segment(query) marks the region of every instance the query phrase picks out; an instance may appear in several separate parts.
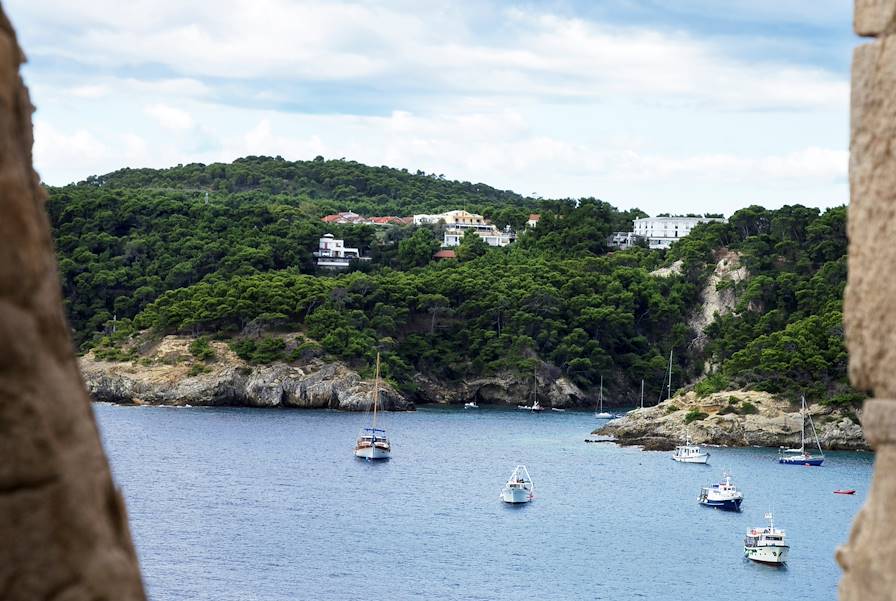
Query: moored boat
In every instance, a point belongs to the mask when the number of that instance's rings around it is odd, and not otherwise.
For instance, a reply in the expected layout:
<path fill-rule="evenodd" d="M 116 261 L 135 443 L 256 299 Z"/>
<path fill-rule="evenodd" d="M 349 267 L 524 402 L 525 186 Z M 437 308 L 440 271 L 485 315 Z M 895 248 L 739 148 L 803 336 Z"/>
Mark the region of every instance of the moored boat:
<path fill-rule="evenodd" d="M 811 417 L 808 412 L 805 396 L 801 396 L 801 445 L 799 449 L 787 449 L 783 447 L 779 448 L 779 453 L 778 460 L 779 464 L 807 466 L 820 466 L 823 464 L 825 457 L 821 448 L 819 439 Z M 806 448 L 806 420 L 807 418 L 813 434 L 818 451 L 818 454 L 809 453 Z"/>
<path fill-rule="evenodd" d="M 836 490 L 833 490 L 834 494 L 848 495 L 852 495 L 855 494 L 856 490 L 854 489 L 840 489 Z"/>
<path fill-rule="evenodd" d="M 772 513 L 766 513 L 765 517 L 769 524 L 766 528 L 753 528 L 747 531 L 744 541 L 744 556 L 753 561 L 773 565 L 782 565 L 786 563 L 789 550 L 789 545 L 786 541 L 785 531 L 774 527 Z"/>
<path fill-rule="evenodd" d="M 379 353 L 377 353 L 375 382 L 373 394 L 373 414 L 371 427 L 362 429 L 357 439 L 354 453 L 356 457 L 368 460 L 382 460 L 389 459 L 391 455 L 391 445 L 384 429 L 376 427 L 377 423 L 377 409 L 379 393 L 380 359 Z"/>
<path fill-rule="evenodd" d="M 500 499 L 506 503 L 515 504 L 526 503 L 530 501 L 534 498 L 534 485 L 525 465 L 518 465 L 514 470 L 501 492 Z"/>
<path fill-rule="evenodd" d="M 617 416 L 612 413 L 603 410 L 603 376 L 601 376 L 600 381 L 600 388 L 598 404 L 594 413 L 594 417 L 598 419 L 613 419 Z"/>
<path fill-rule="evenodd" d="M 478 404 L 474 401 L 472 402 L 468 402 L 464 404 L 464 408 L 467 409 L 477 409 L 479 408 Z"/>
<path fill-rule="evenodd" d="M 722 482 L 706 487 L 702 487 L 699 499 L 699 503 L 704 506 L 716 508 L 727 511 L 739 511 L 743 500 L 743 495 L 731 481 L 730 474 L 724 473 Z"/>
<path fill-rule="evenodd" d="M 700 446 L 691 443 L 688 431 L 685 444 L 676 446 L 672 456 L 673 461 L 686 463 L 707 464 L 710 454 L 702 450 Z"/>

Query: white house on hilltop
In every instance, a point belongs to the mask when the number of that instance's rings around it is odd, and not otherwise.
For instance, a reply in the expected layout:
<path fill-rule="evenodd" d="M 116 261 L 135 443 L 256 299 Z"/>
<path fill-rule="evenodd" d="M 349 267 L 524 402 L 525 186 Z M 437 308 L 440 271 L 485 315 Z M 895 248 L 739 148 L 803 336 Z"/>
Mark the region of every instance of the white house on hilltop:
<path fill-rule="evenodd" d="M 726 222 L 725 218 L 697 217 L 649 217 L 634 220 L 634 237 L 647 239 L 649 248 L 654 249 L 667 249 L 676 241 L 688 235 L 695 226 L 701 223 L 712 222 Z"/>
<path fill-rule="evenodd" d="M 317 265 L 320 267 L 336 269 L 348 268 L 351 260 L 369 260 L 369 257 L 361 257 L 359 249 L 344 246 L 344 240 L 339 239 L 335 239 L 333 235 L 328 233 L 323 236 L 319 241 L 319 250 L 313 253 L 317 258 Z"/>
<path fill-rule="evenodd" d="M 481 215 L 470 213 L 464 210 L 454 210 L 439 214 L 422 214 L 413 216 L 413 224 L 418 225 L 443 223 L 447 226 L 443 238 L 443 247 L 457 247 L 467 231 L 474 230 L 489 246 L 506 246 L 512 243 L 516 238 L 515 234 L 509 227 L 502 231 Z"/>

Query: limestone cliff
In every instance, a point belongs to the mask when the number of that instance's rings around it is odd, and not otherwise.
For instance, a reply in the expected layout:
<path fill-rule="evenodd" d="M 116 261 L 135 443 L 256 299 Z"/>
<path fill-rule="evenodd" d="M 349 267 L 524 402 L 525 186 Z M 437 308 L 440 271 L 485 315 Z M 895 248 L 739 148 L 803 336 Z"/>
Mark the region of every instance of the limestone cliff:
<path fill-rule="evenodd" d="M 593 433 L 613 436 L 622 444 L 647 444 L 652 447 L 674 444 L 684 440 L 688 432 L 695 443 L 731 446 L 795 447 L 800 443 L 800 416 L 798 407 L 766 393 L 749 391 L 720 392 L 699 399 L 692 391 L 655 406 L 636 410 L 624 417 L 610 422 Z M 810 412 L 824 449 L 867 449 L 867 444 L 857 417 L 849 411 L 820 405 L 810 405 Z M 706 416 L 686 424 L 685 417 L 690 414 L 702 413 Z"/>
<path fill-rule="evenodd" d="M 707 341 L 705 331 L 717 316 L 722 316 L 733 312 L 737 301 L 735 289 L 737 284 L 747 279 L 748 271 L 740 262 L 740 255 L 736 252 L 720 249 L 715 256 L 716 262 L 712 272 L 708 277 L 700 298 L 701 303 L 691 317 L 688 324 L 695 334 L 691 347 L 698 351 L 703 349 Z"/>
<path fill-rule="evenodd" d="M 91 353 L 80 359 L 80 367 L 89 392 L 95 400 L 121 403 L 206 406 L 225 405 L 269 407 L 327 408 L 356 411 L 369 409 L 371 403 L 373 383 L 341 363 L 327 363 L 317 359 L 299 367 L 278 362 L 271 365 L 252 366 L 238 358 L 223 342 L 212 342 L 217 359 L 204 365 L 205 373 L 191 371 L 197 363 L 191 360 L 188 350 L 190 337 L 167 336 L 146 356 L 137 361 L 117 362 L 99 361 Z M 413 410 L 414 404 L 388 385 L 381 385 L 381 401 L 387 410 Z"/>

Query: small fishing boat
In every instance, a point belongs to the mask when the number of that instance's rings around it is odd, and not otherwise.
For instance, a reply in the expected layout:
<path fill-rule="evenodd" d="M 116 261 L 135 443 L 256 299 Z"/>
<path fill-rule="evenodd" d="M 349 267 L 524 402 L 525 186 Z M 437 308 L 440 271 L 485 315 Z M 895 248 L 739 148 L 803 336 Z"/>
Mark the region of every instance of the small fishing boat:
<path fill-rule="evenodd" d="M 515 504 L 526 503 L 532 500 L 534 496 L 534 485 L 525 465 L 518 465 L 514 470 L 501 492 L 500 499 L 506 503 Z"/>
<path fill-rule="evenodd" d="M 834 494 L 848 495 L 852 495 L 855 494 L 856 490 L 854 489 L 840 489 L 836 490 L 833 490 Z"/>
<path fill-rule="evenodd" d="M 555 412 L 565 412 L 566 410 L 567 409 L 563 408 L 552 407 L 551 410 Z"/>
<path fill-rule="evenodd" d="M 700 495 L 698 501 L 703 506 L 716 508 L 727 511 L 740 511 L 741 504 L 743 500 L 743 495 L 731 481 L 730 474 L 726 473 L 723 476 L 723 481 L 701 489 Z"/>
<path fill-rule="evenodd" d="M 674 461 L 688 463 L 703 464 L 707 464 L 710 454 L 702 450 L 700 446 L 692 444 L 688 432 L 686 437 L 686 441 L 684 445 L 676 446 L 672 458 Z"/>
<path fill-rule="evenodd" d="M 478 404 L 474 401 L 475 402 L 468 402 L 464 404 L 464 408 L 467 409 L 477 409 L 479 408 Z"/>
<path fill-rule="evenodd" d="M 612 413 L 603 411 L 603 376 L 601 376 L 600 381 L 600 390 L 598 404 L 595 412 L 594 417 L 598 419 L 614 419 L 616 416 Z"/>
<path fill-rule="evenodd" d="M 809 415 L 805 397 L 801 396 L 801 445 L 799 449 L 787 449 L 780 446 L 778 459 L 779 464 L 809 466 L 821 466 L 825 459 L 815 427 L 810 415 Z M 818 451 L 818 454 L 809 453 L 806 448 L 806 420 L 807 418 L 813 434 Z"/>
<path fill-rule="evenodd" d="M 373 394 L 373 415 L 371 427 L 362 429 L 357 439 L 354 453 L 356 457 L 371 460 L 384 460 L 390 458 L 391 446 L 385 430 L 377 427 L 377 409 L 379 394 L 380 360 L 380 356 L 377 352 L 375 382 Z"/>
<path fill-rule="evenodd" d="M 753 528 L 747 531 L 744 541 L 744 556 L 753 561 L 773 565 L 785 565 L 789 549 L 786 539 L 785 531 L 774 527 L 772 513 L 766 513 L 765 518 L 769 523 L 768 527 L 762 528 Z"/>

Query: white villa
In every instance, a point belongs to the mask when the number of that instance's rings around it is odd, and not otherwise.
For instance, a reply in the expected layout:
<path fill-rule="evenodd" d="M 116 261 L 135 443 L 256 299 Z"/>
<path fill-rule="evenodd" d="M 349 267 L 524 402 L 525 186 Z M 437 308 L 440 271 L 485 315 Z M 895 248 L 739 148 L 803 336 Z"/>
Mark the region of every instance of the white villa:
<path fill-rule="evenodd" d="M 319 241 L 319 250 L 313 253 L 317 258 L 317 265 L 321 267 L 335 269 L 347 268 L 351 260 L 369 260 L 369 257 L 361 257 L 359 249 L 344 246 L 344 240 L 339 239 L 335 239 L 333 235 L 328 233 L 323 236 Z"/>
<path fill-rule="evenodd" d="M 725 218 L 691 217 L 648 217 L 634 220 L 634 237 L 643 238 L 647 240 L 650 249 L 668 249 L 675 241 L 688 235 L 695 226 L 701 223 L 712 222 L 725 222 Z"/>
<path fill-rule="evenodd" d="M 489 246 L 506 246 L 512 243 L 516 237 L 514 232 L 508 227 L 503 231 L 491 223 L 481 215 L 470 213 L 464 210 L 456 210 L 438 214 L 422 214 L 413 216 L 414 225 L 445 223 L 447 227 L 443 239 L 443 247 L 457 247 L 467 231 L 474 230 Z"/>

